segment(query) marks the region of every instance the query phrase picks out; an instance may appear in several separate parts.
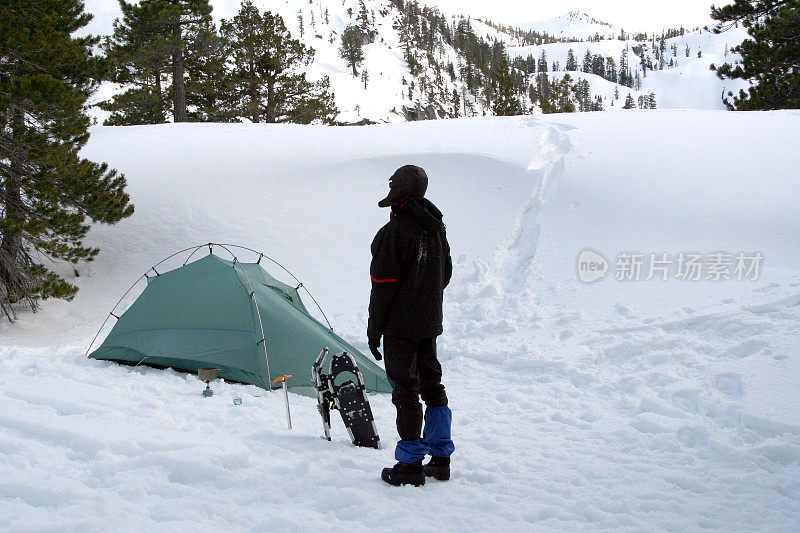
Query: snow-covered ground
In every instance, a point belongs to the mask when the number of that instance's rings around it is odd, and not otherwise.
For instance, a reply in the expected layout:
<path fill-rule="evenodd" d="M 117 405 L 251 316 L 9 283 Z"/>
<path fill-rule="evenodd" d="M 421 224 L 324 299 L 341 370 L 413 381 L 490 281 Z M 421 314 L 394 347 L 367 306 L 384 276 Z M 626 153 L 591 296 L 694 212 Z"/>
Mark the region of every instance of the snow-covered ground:
<path fill-rule="evenodd" d="M 80 266 L 80 292 L 74 302 L 47 301 L 40 313 L 0 327 L 0 508 L 4 530 L 171 531 L 210 527 L 228 531 L 335 529 L 556 530 L 797 530 L 800 526 L 800 255 L 798 112 L 752 113 L 659 110 L 532 117 L 481 118 L 349 128 L 230 124 L 187 124 L 95 129 L 84 155 L 108 162 L 126 174 L 137 214 L 116 226 L 93 228 L 88 239 L 103 250 L 95 263 Z M 379 479 L 380 468 L 393 463 L 394 411 L 386 394 L 372 397 L 384 450 L 354 449 L 337 419 L 332 443 L 324 442 L 314 400 L 291 394 L 294 429 L 286 431 L 282 396 L 248 386 L 216 382 L 211 400 L 199 395 L 203 385 L 190 375 L 88 360 L 83 356 L 95 331 L 126 287 L 157 261 L 178 249 L 208 241 L 233 242 L 264 251 L 294 271 L 325 307 L 338 333 L 364 349 L 370 241 L 388 214 L 375 206 L 393 169 L 404 163 L 421 164 L 432 178 L 428 196 L 444 210 L 456 271 L 446 294 L 446 326 L 439 347 L 454 416 L 453 480 L 419 488 L 386 486 Z M 626 254 L 643 256 L 642 279 L 648 277 L 649 253 L 675 260 L 681 252 L 701 254 L 709 269 L 715 253 L 762 255 L 758 280 L 677 280 L 671 263 L 668 280 L 617 281 Z M 605 279 L 589 284 L 578 281 L 577 256 L 590 248 L 610 262 Z"/>

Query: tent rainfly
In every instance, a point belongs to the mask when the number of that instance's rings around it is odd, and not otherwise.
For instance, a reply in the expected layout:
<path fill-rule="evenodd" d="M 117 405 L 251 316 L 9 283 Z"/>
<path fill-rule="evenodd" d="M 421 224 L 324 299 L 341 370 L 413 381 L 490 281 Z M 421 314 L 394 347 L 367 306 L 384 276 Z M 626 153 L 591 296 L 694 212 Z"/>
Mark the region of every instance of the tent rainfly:
<path fill-rule="evenodd" d="M 390 387 L 384 371 L 356 349 L 310 315 L 299 296 L 298 289 L 274 279 L 260 265 L 263 253 L 256 263 L 241 263 L 232 253 L 233 261 L 214 255 L 212 246 L 219 246 L 230 252 L 228 245 L 209 244 L 194 248 L 192 253 L 208 245 L 209 255 L 170 271 L 143 276 L 148 281 L 145 290 L 117 320 L 111 331 L 99 348 L 89 354 L 89 358 L 195 372 L 202 367 L 217 367 L 221 378 L 270 389 L 273 378 L 287 374 L 295 376 L 288 384 L 294 392 L 314 396 L 309 378 L 312 364 L 322 348 L 328 347 L 331 353 L 346 351 L 355 357 L 369 391 L 390 392 Z"/>

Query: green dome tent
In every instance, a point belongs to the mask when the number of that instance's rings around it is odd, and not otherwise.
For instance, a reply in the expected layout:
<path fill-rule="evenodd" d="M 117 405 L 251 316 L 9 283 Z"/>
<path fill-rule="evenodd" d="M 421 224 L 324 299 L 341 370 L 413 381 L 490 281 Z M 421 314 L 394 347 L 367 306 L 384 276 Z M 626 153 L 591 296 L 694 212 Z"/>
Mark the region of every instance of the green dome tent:
<path fill-rule="evenodd" d="M 257 263 L 241 263 L 234 255 L 232 262 L 212 254 L 170 271 L 142 276 L 148 281 L 145 290 L 117 320 L 113 328 L 99 348 L 89 354 L 90 358 L 195 372 L 202 367 L 218 367 L 220 377 L 269 389 L 274 378 L 287 374 L 295 376 L 288 382 L 291 391 L 313 396 L 314 392 L 310 384 L 310 372 L 313 361 L 325 346 L 333 353 L 345 351 L 355 356 L 368 391 L 387 392 L 391 390 L 384 371 L 356 349 L 310 315 L 302 301 L 296 288 L 276 280 L 260 266 L 261 254 Z"/>

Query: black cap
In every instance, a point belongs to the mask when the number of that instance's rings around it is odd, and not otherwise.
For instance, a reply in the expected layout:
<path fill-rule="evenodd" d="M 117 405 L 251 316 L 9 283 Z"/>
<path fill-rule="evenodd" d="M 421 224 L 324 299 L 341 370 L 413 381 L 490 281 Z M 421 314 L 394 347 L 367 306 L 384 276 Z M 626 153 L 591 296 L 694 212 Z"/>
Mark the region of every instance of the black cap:
<path fill-rule="evenodd" d="M 421 167 L 413 165 L 406 165 L 397 169 L 389 181 L 390 191 L 386 198 L 378 202 L 379 207 L 387 207 L 401 200 L 411 198 L 423 198 L 426 192 L 428 184 L 428 178 L 425 172 Z"/>

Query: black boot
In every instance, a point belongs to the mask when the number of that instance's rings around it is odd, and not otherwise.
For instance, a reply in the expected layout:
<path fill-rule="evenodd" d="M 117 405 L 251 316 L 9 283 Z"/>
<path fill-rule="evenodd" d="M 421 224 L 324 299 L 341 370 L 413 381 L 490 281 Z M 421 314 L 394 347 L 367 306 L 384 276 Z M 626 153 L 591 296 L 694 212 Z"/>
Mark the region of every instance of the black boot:
<path fill-rule="evenodd" d="M 450 479 L 450 457 L 442 457 L 432 456 L 431 460 L 426 464 L 424 466 L 424 476 L 433 477 L 438 480 L 445 481 Z"/>
<path fill-rule="evenodd" d="M 382 480 L 392 485 L 397 486 L 409 484 L 416 486 L 425 485 L 425 477 L 421 460 L 412 463 L 406 463 L 398 462 L 393 468 L 384 468 L 381 475 Z"/>

